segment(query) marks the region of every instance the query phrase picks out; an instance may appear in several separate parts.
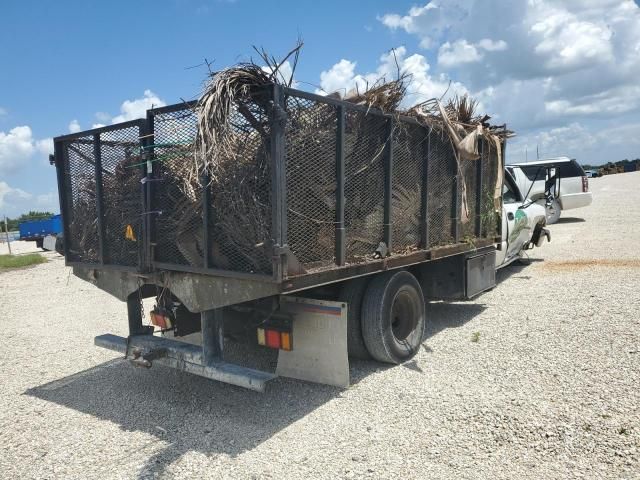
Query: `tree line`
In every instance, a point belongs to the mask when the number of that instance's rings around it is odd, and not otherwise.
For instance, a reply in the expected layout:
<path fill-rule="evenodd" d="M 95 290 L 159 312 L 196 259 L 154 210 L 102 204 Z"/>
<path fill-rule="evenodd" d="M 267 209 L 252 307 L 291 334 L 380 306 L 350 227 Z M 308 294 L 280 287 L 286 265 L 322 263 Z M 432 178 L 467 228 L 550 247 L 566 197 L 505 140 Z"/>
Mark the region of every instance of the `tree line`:
<path fill-rule="evenodd" d="M 54 214 L 50 212 L 46 211 L 29 211 L 27 214 L 23 214 L 16 218 L 7 218 L 7 224 L 10 231 L 18 229 L 18 225 L 23 222 L 31 220 L 37 220 L 51 218 Z M 2 220 L 2 232 L 4 229 L 4 219 L 0 219 Z"/>
<path fill-rule="evenodd" d="M 615 167 L 633 165 L 635 169 L 639 163 L 640 165 L 640 157 L 632 160 L 626 159 L 614 162 L 607 162 L 606 164 L 598 165 L 582 164 L 583 168 L 586 170 L 596 169 L 615 166 Z"/>

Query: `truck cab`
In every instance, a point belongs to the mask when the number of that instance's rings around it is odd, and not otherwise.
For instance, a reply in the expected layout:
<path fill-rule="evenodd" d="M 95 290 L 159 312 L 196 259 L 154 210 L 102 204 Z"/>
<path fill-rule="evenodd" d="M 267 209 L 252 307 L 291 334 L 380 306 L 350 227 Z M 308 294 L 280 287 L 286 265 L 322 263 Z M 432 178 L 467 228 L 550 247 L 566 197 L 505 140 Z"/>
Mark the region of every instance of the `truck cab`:
<path fill-rule="evenodd" d="M 523 196 L 514 178 L 508 169 L 505 172 L 503 187 L 503 196 L 501 240 L 496 252 L 496 268 L 501 268 L 520 258 L 523 252 L 536 246 L 541 246 L 545 238 L 550 242 L 550 232 L 545 228 L 546 222 L 546 212 L 543 206 Z"/>

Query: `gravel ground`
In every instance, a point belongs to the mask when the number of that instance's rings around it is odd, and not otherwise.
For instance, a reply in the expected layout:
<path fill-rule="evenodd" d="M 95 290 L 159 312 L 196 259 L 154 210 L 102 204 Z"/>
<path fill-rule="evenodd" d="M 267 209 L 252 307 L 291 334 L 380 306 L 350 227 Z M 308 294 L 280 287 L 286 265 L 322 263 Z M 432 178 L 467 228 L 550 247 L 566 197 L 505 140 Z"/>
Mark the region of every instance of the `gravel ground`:
<path fill-rule="evenodd" d="M 429 334 L 414 362 L 391 368 L 368 362 L 352 362 L 352 388 L 343 390 L 286 379 L 275 380 L 264 395 L 157 367 L 145 372 L 131 367 L 113 353 L 92 346 L 93 336 L 106 332 L 126 334 L 125 305 L 71 275 L 59 255 L 45 253 L 51 262 L 23 270 L 0 273 L 3 314 L 0 319 L 4 340 L 0 346 L 0 478 L 12 478 L 328 478 L 640 478 L 640 253 L 640 172 L 593 179 L 594 205 L 567 213 L 552 229 L 553 242 L 534 251 L 530 265 L 509 267 L 498 273 L 499 286 L 473 302 L 429 305 Z"/>

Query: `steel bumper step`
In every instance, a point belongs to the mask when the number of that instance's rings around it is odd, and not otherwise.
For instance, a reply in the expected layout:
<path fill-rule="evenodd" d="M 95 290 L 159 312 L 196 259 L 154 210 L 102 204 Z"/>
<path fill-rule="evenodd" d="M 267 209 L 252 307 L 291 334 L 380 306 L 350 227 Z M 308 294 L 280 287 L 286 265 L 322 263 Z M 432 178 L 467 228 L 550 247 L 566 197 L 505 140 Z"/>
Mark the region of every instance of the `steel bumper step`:
<path fill-rule="evenodd" d="M 95 345 L 104 348 L 131 355 L 134 350 L 149 351 L 163 351 L 163 357 L 152 360 L 154 362 L 193 374 L 214 380 L 239 386 L 260 392 L 264 391 L 267 382 L 277 377 L 277 375 L 221 361 L 216 361 L 207 365 L 203 363 L 202 347 L 150 335 L 138 335 L 130 337 L 127 347 L 127 338 L 111 334 L 96 336 L 94 341 Z"/>

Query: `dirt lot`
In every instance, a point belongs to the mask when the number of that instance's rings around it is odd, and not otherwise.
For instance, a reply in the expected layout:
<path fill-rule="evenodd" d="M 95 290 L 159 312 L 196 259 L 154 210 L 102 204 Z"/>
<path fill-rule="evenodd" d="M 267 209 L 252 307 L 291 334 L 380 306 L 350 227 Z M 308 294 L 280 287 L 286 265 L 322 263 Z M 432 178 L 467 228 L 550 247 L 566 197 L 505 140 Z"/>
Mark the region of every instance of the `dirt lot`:
<path fill-rule="evenodd" d="M 534 252 L 530 266 L 513 266 L 499 272 L 499 286 L 474 302 L 429 305 L 429 334 L 416 360 L 395 369 L 364 361 L 352 363 L 352 388 L 344 390 L 278 378 L 264 395 L 157 367 L 145 372 L 133 368 L 111 352 L 93 347 L 93 336 L 107 332 L 126 334 L 125 305 L 71 275 L 60 257 L 48 252 L 49 263 L 27 269 L 0 273 L 2 343 L 0 347 L 0 478 L 424 478 L 640 478 L 640 171 L 591 180 L 595 203 L 586 209 L 565 212 L 559 224 L 551 226 L 553 242 Z"/>

